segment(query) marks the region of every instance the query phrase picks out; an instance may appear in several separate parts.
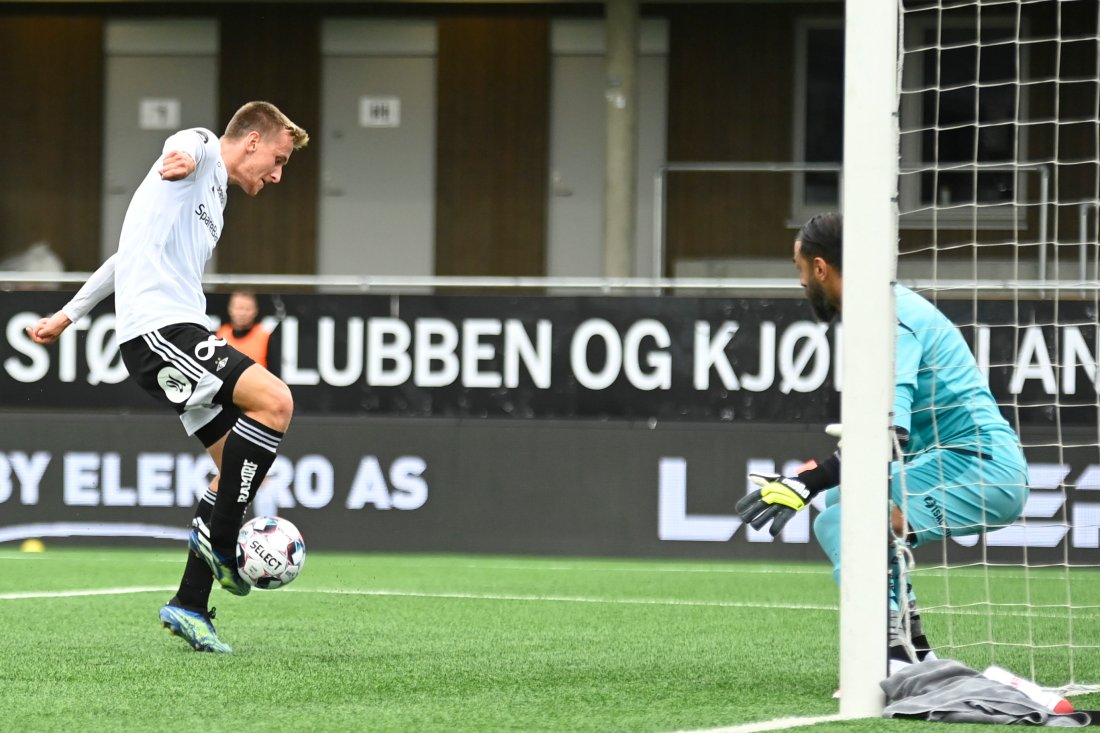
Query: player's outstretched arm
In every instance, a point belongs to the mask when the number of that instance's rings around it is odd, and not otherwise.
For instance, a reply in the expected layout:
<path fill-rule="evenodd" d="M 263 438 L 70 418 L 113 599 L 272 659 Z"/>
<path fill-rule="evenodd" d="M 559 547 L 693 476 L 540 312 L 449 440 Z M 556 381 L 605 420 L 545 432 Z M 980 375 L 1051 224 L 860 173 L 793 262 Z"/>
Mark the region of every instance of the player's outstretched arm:
<path fill-rule="evenodd" d="M 37 324 L 26 329 L 32 340 L 40 344 L 51 344 L 57 341 L 61 334 L 72 322 L 64 312 L 59 311 L 50 316 L 40 319 Z"/>
<path fill-rule="evenodd" d="M 95 271 L 78 292 L 61 310 L 50 316 L 41 319 L 33 326 L 26 329 L 27 333 L 35 343 L 50 344 L 56 342 L 64 330 L 70 325 L 85 315 L 97 304 L 114 291 L 114 279 L 116 255 L 112 255 Z"/>
<path fill-rule="evenodd" d="M 820 492 L 838 485 L 840 481 L 840 449 L 821 461 L 813 460 L 806 463 L 798 470 L 796 478 L 774 474 L 749 474 L 748 478 L 761 488 L 749 493 L 736 504 L 735 509 L 743 521 L 758 530 L 770 523 L 770 534 L 774 537 L 778 535 L 793 516 L 804 508 Z M 830 435 L 840 438 L 840 425 L 830 425 L 827 429 Z"/>
<path fill-rule="evenodd" d="M 762 488 L 748 494 L 737 503 L 735 509 L 742 520 L 754 528 L 759 530 L 770 522 L 769 532 L 773 537 L 778 535 L 793 516 L 804 508 L 818 491 L 811 489 L 797 478 L 787 477 L 776 474 L 749 474 L 748 478 Z"/>

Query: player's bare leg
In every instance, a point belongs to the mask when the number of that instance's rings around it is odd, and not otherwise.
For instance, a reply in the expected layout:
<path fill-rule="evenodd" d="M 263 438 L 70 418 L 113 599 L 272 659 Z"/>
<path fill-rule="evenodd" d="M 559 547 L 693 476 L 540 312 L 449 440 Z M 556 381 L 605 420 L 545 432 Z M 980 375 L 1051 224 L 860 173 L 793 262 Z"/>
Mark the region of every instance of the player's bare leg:
<path fill-rule="evenodd" d="M 281 380 L 266 369 L 254 363 L 244 371 L 236 384 L 233 395 L 234 403 L 249 417 L 281 433 L 286 431 L 290 424 L 293 412 L 293 400 L 289 387 Z"/>

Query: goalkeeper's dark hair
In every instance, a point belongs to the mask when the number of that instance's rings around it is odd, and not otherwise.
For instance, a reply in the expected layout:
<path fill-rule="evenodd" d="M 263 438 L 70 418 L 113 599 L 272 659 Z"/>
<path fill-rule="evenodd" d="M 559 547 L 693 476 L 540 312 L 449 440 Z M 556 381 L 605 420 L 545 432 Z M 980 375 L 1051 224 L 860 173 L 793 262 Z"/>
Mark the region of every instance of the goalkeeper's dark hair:
<path fill-rule="evenodd" d="M 820 257 L 842 274 L 842 217 L 839 213 L 829 212 L 816 215 L 803 225 L 796 239 L 801 242 L 801 255 L 808 260 Z"/>

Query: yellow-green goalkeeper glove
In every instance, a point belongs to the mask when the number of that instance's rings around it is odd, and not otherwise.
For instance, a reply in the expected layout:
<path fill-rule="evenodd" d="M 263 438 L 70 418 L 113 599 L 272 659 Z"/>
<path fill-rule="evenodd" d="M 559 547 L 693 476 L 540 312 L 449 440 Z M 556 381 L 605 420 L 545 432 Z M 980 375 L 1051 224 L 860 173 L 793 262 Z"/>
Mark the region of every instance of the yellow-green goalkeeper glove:
<path fill-rule="evenodd" d="M 799 511 L 805 508 L 816 492 L 809 489 L 798 478 L 786 477 L 776 474 L 749 474 L 748 478 L 762 488 L 748 494 L 737 503 L 735 509 L 743 521 L 758 530 L 771 521 L 769 532 L 773 537 L 777 536 L 792 517 Z"/>

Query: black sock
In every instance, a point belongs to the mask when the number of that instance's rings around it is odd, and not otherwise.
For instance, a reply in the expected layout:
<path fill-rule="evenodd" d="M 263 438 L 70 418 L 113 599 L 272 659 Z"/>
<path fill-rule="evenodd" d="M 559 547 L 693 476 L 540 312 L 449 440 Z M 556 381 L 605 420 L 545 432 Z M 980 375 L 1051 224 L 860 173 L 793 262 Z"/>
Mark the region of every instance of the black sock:
<path fill-rule="evenodd" d="M 180 605 L 187 608 L 202 610 L 206 610 L 212 586 L 213 578 L 209 566 L 198 556 L 189 550 L 183 575 L 176 598 Z M 215 494 L 208 489 L 197 505 L 194 516 L 202 519 L 205 523 L 209 524 L 214 506 Z"/>
<path fill-rule="evenodd" d="M 247 507 L 261 484 L 274 460 L 283 433 L 274 430 L 246 416 L 241 416 L 230 431 L 224 445 L 219 485 L 209 526 L 211 543 L 215 549 L 223 553 L 233 547 Z"/>
<path fill-rule="evenodd" d="M 932 649 L 926 635 L 920 634 L 921 635 L 914 636 L 912 640 L 919 661 L 924 661 L 928 654 Z"/>
<path fill-rule="evenodd" d="M 910 663 L 914 661 L 910 656 L 908 651 L 901 643 L 888 646 L 888 659 Z"/>

